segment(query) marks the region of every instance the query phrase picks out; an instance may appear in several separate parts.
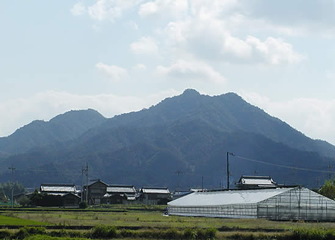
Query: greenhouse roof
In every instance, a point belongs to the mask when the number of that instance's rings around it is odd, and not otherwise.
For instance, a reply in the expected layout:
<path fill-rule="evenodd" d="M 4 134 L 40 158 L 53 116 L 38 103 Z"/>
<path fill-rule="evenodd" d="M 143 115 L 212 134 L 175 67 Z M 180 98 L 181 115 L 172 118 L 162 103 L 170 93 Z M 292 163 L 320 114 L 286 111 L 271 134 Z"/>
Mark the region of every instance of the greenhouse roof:
<path fill-rule="evenodd" d="M 277 195 L 283 193 L 292 189 L 293 188 L 277 188 L 275 189 L 266 189 L 244 190 L 217 191 L 209 192 L 195 192 L 180 198 L 172 201 L 167 204 L 170 206 L 209 206 L 220 205 L 243 204 L 255 204 L 262 201 Z"/>

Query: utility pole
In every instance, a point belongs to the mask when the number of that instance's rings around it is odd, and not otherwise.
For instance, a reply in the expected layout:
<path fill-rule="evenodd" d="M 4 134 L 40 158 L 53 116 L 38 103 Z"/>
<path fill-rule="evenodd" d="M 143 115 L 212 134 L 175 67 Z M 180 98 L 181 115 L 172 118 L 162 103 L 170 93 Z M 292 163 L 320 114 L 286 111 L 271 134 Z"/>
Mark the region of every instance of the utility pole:
<path fill-rule="evenodd" d="M 229 152 L 227 152 L 227 190 L 229 190 L 229 184 L 230 186 L 229 181 L 229 177 L 230 173 L 229 168 L 229 155 L 234 156 L 235 156 L 233 153 Z"/>
<path fill-rule="evenodd" d="M 86 202 L 88 205 L 88 168 L 89 170 L 88 166 L 88 162 L 86 165 L 86 170 L 85 168 L 86 174 Z"/>
<path fill-rule="evenodd" d="M 202 191 L 204 191 L 203 182 L 204 184 L 204 177 L 202 175 Z"/>
<path fill-rule="evenodd" d="M 81 182 L 81 189 L 82 187 L 81 192 L 81 200 L 83 203 L 84 199 L 84 185 L 83 178 L 85 170 L 84 166 L 83 168 L 82 166 L 82 170 L 81 175 L 82 173 Z"/>
<path fill-rule="evenodd" d="M 330 181 L 331 178 L 331 163 L 329 160 L 328 169 L 328 177 Z"/>
<path fill-rule="evenodd" d="M 83 202 L 84 200 L 88 205 L 88 164 L 87 162 L 86 167 L 82 167 L 82 192 L 81 196 Z M 84 174 L 85 172 L 86 180 L 86 184 L 85 197 L 84 194 L 84 189 L 83 180 Z"/>
<path fill-rule="evenodd" d="M 174 172 L 177 174 L 178 178 L 177 181 L 178 179 L 177 186 L 177 191 L 180 192 L 180 175 L 184 173 L 183 172 L 178 170 L 179 171 Z"/>
<path fill-rule="evenodd" d="M 13 209 L 13 194 L 14 190 L 13 179 L 13 175 L 15 168 L 14 169 L 13 165 L 10 167 L 9 168 L 11 171 L 11 189 L 12 187 L 11 192 L 11 203 Z"/>
<path fill-rule="evenodd" d="M 318 176 L 316 179 L 317 185 L 317 189 L 319 189 L 320 183 L 320 178 Z"/>

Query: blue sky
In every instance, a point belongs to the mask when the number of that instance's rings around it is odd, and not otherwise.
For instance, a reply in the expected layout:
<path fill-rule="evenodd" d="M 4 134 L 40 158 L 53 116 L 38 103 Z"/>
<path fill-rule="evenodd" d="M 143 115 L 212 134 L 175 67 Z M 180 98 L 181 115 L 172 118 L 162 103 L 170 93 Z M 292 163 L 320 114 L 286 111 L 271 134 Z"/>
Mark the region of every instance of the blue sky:
<path fill-rule="evenodd" d="M 335 145 L 335 68 L 335 0 L 297 0 L 293 1 L 243 0 L 122 0 L 44 1 L 40 0 L 22 1 L 0 1 L 0 25 L 1 29 L 0 50 L 1 93 L 0 98 L 0 136 L 7 136 L 20 127 L 36 119 L 46 120 L 72 109 L 96 109 L 106 117 L 150 107 L 165 98 L 180 94 L 187 88 L 193 88 L 203 94 L 214 95 L 235 92 L 251 103 L 263 109 L 270 114 L 281 119 L 311 138 L 323 139 Z"/>

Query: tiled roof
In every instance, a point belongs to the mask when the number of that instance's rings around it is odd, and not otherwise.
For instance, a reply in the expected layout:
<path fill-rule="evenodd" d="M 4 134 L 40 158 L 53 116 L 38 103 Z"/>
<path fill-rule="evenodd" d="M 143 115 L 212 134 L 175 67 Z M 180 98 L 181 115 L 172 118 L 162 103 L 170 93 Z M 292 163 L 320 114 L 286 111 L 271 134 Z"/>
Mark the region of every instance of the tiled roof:
<path fill-rule="evenodd" d="M 136 191 L 134 187 L 135 186 L 128 186 L 116 185 L 112 185 L 107 187 L 107 193 L 135 193 Z"/>
<path fill-rule="evenodd" d="M 44 192 L 50 192 L 65 193 L 76 192 L 76 188 L 75 185 L 67 184 L 42 184 L 40 188 L 41 191 Z"/>
<path fill-rule="evenodd" d="M 170 192 L 168 188 L 143 188 L 140 190 L 144 193 L 151 194 L 170 194 Z"/>

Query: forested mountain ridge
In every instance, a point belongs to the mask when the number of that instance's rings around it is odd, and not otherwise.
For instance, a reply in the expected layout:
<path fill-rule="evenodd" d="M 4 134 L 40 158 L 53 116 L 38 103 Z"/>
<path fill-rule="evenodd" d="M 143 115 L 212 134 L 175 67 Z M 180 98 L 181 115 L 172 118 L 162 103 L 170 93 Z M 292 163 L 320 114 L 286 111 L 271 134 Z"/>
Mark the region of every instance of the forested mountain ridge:
<path fill-rule="evenodd" d="M 109 119 L 99 118 L 101 122 L 92 127 L 89 127 L 75 138 L 65 140 L 56 147 L 52 145 L 40 146 L 25 153 L 13 155 L 2 160 L 2 164 L 8 165 L 13 164 L 21 167 L 16 170 L 16 177 L 27 184 L 37 185 L 43 182 L 73 182 L 80 183 L 82 165 L 89 164 L 91 178 L 99 178 L 109 183 L 134 184 L 141 186 L 167 186 L 174 189 L 177 183 L 176 171 L 183 171 L 181 188 L 198 187 L 201 179 L 205 179 L 205 187 L 217 188 L 225 184 L 226 174 L 225 164 L 227 151 L 232 152 L 237 156 L 231 159 L 232 184 L 243 174 L 271 175 L 277 181 L 281 183 L 314 186 L 324 180 L 327 176 L 326 172 L 329 161 L 334 161 L 335 147 L 325 142 L 312 140 L 282 121 L 269 115 L 262 110 L 248 103 L 234 93 L 229 93 L 217 96 L 202 95 L 192 89 L 188 89 L 181 95 L 165 99 L 155 106 L 136 112 L 119 115 Z M 0 178 L 8 178 L 8 171 L 2 171 Z M 297 171 L 298 168 L 314 169 L 312 171 Z M 30 173 L 35 173 L 33 179 Z"/>
<path fill-rule="evenodd" d="M 259 108 L 248 103 L 235 93 L 229 93 L 213 97 L 205 95 L 201 95 L 196 91 L 192 89 L 186 89 L 182 95 L 166 99 L 151 108 L 142 110 L 138 112 L 123 114 L 107 120 L 104 124 L 86 133 L 86 137 L 103 132 L 110 128 L 125 126 L 145 127 L 158 126 L 168 126 L 174 123 L 180 123 L 195 120 L 201 121 L 221 131 L 229 132 L 242 131 L 254 133 L 262 135 L 276 142 L 280 142 L 290 147 L 313 152 L 314 151 L 322 155 L 331 157 L 335 156 L 335 147 L 327 142 L 318 140 L 314 140 L 306 136 L 302 133 L 294 129 L 284 122 L 277 118 L 271 116 Z"/>
<path fill-rule="evenodd" d="M 101 114 L 94 110 L 89 109 L 87 110 L 70 111 L 52 118 L 50 121 L 46 121 L 36 120 L 25 126 L 17 130 L 9 136 L 0 138 L 0 151 L 3 155 L 7 154 L 8 155 L 22 153 L 36 147 L 40 147 L 52 144 L 55 144 L 75 139 L 91 128 L 98 126 L 106 120 Z"/>

